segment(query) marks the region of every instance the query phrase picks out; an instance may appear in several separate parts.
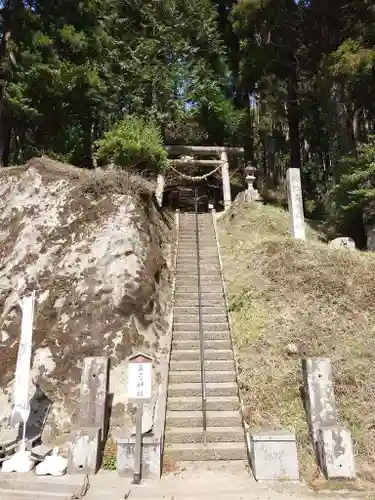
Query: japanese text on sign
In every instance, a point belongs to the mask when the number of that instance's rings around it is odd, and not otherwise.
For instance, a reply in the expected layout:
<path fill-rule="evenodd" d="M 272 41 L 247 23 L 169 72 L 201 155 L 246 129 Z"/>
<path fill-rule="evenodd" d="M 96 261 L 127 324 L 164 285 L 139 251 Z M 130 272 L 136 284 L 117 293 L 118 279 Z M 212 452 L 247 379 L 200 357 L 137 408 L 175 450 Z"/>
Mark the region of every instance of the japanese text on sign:
<path fill-rule="evenodd" d="M 150 399 L 152 394 L 152 363 L 135 363 L 129 362 L 128 377 L 128 395 L 129 399 Z"/>

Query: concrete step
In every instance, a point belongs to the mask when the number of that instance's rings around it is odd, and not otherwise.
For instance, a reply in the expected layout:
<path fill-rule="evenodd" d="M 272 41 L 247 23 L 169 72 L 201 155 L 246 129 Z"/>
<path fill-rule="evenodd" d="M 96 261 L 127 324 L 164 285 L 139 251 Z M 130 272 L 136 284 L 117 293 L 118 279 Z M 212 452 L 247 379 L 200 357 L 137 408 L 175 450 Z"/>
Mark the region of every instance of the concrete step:
<path fill-rule="evenodd" d="M 18 500 L 50 500 L 54 499 L 59 500 L 70 500 L 79 489 L 79 485 L 75 484 L 69 484 L 65 482 L 61 482 L 60 478 L 55 482 L 51 482 L 47 481 L 43 482 L 39 481 L 34 481 L 36 476 L 31 476 L 28 481 L 26 480 L 17 480 L 17 478 L 10 478 L 8 473 L 3 475 L 7 478 L 6 479 L 0 478 L 0 499 L 3 500 L 7 499 Z"/>
<path fill-rule="evenodd" d="M 245 447 L 243 443 L 238 443 L 209 443 L 205 445 L 202 443 L 176 443 L 167 445 L 164 450 L 164 455 L 168 457 L 171 461 L 198 461 L 221 460 L 244 460 L 246 456 L 245 451 Z"/>
<path fill-rule="evenodd" d="M 174 309 L 174 317 L 176 317 L 178 313 L 179 314 L 184 314 L 188 315 L 193 314 L 198 314 L 199 312 L 199 307 L 197 306 L 192 306 L 176 305 L 176 303 L 175 302 Z M 202 314 L 206 315 L 207 314 L 218 315 L 223 314 L 221 315 L 225 315 L 227 314 L 226 309 L 224 306 L 220 307 L 219 305 L 218 307 L 212 306 L 207 306 L 202 308 Z"/>
<path fill-rule="evenodd" d="M 200 279 L 202 280 L 200 282 L 202 290 L 206 290 L 209 291 L 213 287 L 220 289 L 222 285 L 221 277 L 217 276 L 212 276 L 202 275 Z M 176 274 L 176 286 L 197 286 L 198 282 L 198 277 L 193 275 L 185 274 Z"/>
<path fill-rule="evenodd" d="M 220 277 L 221 277 L 221 270 L 216 267 L 209 268 L 209 267 L 200 265 L 202 266 L 199 267 L 201 276 Z M 190 273 L 192 274 L 190 275 L 197 275 L 198 270 L 198 266 L 196 265 L 195 267 L 181 263 L 177 269 L 177 274 L 180 275 L 186 275 Z"/>
<path fill-rule="evenodd" d="M 200 283 L 202 291 L 211 291 L 212 287 L 219 291 L 222 287 L 222 282 L 221 275 L 211 275 L 201 274 L 200 279 Z M 180 274 L 176 275 L 176 282 L 188 286 L 196 286 L 198 283 L 198 277 L 188 273 Z"/>
<path fill-rule="evenodd" d="M 172 351 L 196 350 L 200 350 L 200 342 L 197 338 L 196 340 L 187 340 L 173 341 L 172 346 Z M 231 350 L 231 343 L 229 339 L 225 340 L 204 340 L 204 346 L 205 350 Z"/>
<path fill-rule="evenodd" d="M 211 293 L 222 293 L 222 281 L 218 279 L 214 281 L 210 280 L 203 276 L 200 283 L 201 292 L 202 294 Z M 198 290 L 198 280 L 186 277 L 187 278 L 176 277 L 176 290 L 181 291 L 185 291 L 189 292 Z"/>
<path fill-rule="evenodd" d="M 192 254 L 190 251 L 183 250 L 178 253 L 177 267 L 181 266 L 181 263 L 189 264 L 193 265 L 197 263 L 197 258 L 196 254 Z M 205 265 L 212 264 L 219 265 L 219 261 L 218 254 L 202 254 L 200 251 L 199 261 L 201 265 Z"/>
<path fill-rule="evenodd" d="M 199 238 L 199 247 L 203 250 L 216 250 L 217 248 L 216 240 L 215 240 L 213 235 L 212 235 L 208 238 Z M 179 238 L 179 248 L 190 248 L 195 249 L 197 248 L 196 235 L 194 234 L 193 238 L 186 237 L 180 235 Z"/>
<path fill-rule="evenodd" d="M 210 231 L 207 235 L 206 233 L 204 238 L 200 237 L 199 238 L 199 244 L 202 246 L 207 245 L 212 247 L 216 245 L 215 237 L 215 233 Z M 194 232 L 193 235 L 189 234 L 185 235 L 185 234 L 181 235 L 180 233 L 179 237 L 179 244 L 194 245 L 196 245 L 196 233 L 194 228 Z"/>
<path fill-rule="evenodd" d="M 175 306 L 178 307 L 186 306 L 187 307 L 198 307 L 198 298 L 197 294 L 189 295 L 183 295 L 183 296 L 176 294 L 175 301 Z M 222 294 L 214 299 L 208 299 L 203 296 L 201 297 L 202 303 L 202 307 L 214 307 L 216 306 L 221 307 L 225 307 L 225 303 Z"/>
<path fill-rule="evenodd" d="M 244 432 L 242 427 L 206 427 L 206 442 L 237 442 L 244 443 Z M 203 430 L 201 427 L 183 428 L 176 428 L 167 429 L 165 437 L 167 447 L 169 443 L 203 443 Z"/>
<path fill-rule="evenodd" d="M 209 286 L 205 285 L 205 283 L 201 283 L 201 292 L 202 296 L 205 295 L 215 295 L 215 299 L 219 295 L 223 296 L 223 292 L 222 285 L 216 286 L 211 285 Z M 191 285 L 179 286 L 176 290 L 176 294 L 195 294 L 193 293 L 197 294 L 198 292 L 198 283 L 193 284 L 195 285 Z"/>
<path fill-rule="evenodd" d="M 203 418 L 202 411 L 169 411 L 168 409 L 167 414 L 166 423 L 167 429 L 171 427 L 195 427 L 202 426 L 203 422 Z M 241 427 L 241 421 L 239 411 L 207 411 L 207 427 Z"/>
<path fill-rule="evenodd" d="M 228 319 L 227 318 L 226 314 L 215 315 L 203 314 L 201 315 L 202 321 L 202 323 L 220 323 L 224 322 Z M 177 322 L 183 322 L 192 323 L 199 322 L 199 314 L 194 314 L 190 315 L 186 314 L 181 314 L 175 313 L 174 316 L 174 320 Z"/>
<path fill-rule="evenodd" d="M 180 265 L 175 276 L 180 278 L 187 277 L 197 277 L 198 274 L 197 267 L 194 269 L 191 268 L 186 266 Z M 206 277 L 211 280 L 215 278 L 217 278 L 221 280 L 221 274 L 220 270 L 216 269 L 206 269 L 208 268 L 202 269 L 200 266 L 200 274 L 201 278 Z"/>
<path fill-rule="evenodd" d="M 213 293 L 202 293 L 201 298 L 201 305 L 204 307 L 215 305 L 225 307 L 225 302 L 223 293 L 222 291 L 215 294 Z"/>
<path fill-rule="evenodd" d="M 174 322 L 173 330 L 176 331 L 199 331 L 199 324 L 197 323 L 179 322 Z M 205 323 L 203 327 L 203 331 L 224 331 L 228 328 L 228 324 L 225 320 L 225 322 L 215 323 Z"/>
<path fill-rule="evenodd" d="M 178 253 L 178 257 L 182 258 L 189 257 L 196 257 L 197 253 L 197 247 L 195 246 L 188 247 L 184 246 L 179 246 Z M 218 251 L 216 247 L 215 248 L 209 249 L 203 248 L 199 248 L 199 252 L 201 260 L 202 259 L 218 259 Z"/>
<path fill-rule="evenodd" d="M 178 255 L 182 257 L 189 256 L 196 256 L 198 250 L 195 244 L 190 245 L 184 244 L 179 244 L 178 251 Z M 218 258 L 218 251 L 216 246 L 209 247 L 200 245 L 199 249 L 199 253 L 201 258 L 205 257 L 206 258 Z"/>
<path fill-rule="evenodd" d="M 177 264 L 178 266 L 182 264 L 189 265 L 193 267 L 197 265 L 197 254 L 193 254 L 189 255 L 178 255 L 177 260 Z M 220 262 L 217 255 L 215 256 L 209 256 L 207 257 L 200 254 L 200 258 L 199 261 L 201 265 L 211 266 L 212 265 L 218 266 L 220 269 Z"/>
<path fill-rule="evenodd" d="M 199 262 L 201 270 L 207 270 L 211 271 L 214 270 L 221 271 L 220 265 L 218 260 L 214 259 L 213 260 L 205 259 L 200 258 Z M 198 263 L 196 259 L 184 259 L 179 262 L 177 262 L 178 268 L 183 268 L 188 267 L 192 269 L 196 269 Z"/>
<path fill-rule="evenodd" d="M 202 386 L 200 382 L 198 383 L 170 383 L 168 389 L 168 397 L 187 397 L 202 396 Z M 206 383 L 206 393 L 207 397 L 212 396 L 236 396 L 238 392 L 237 388 L 237 384 L 234 382 L 226 382 L 222 383 Z"/>
<path fill-rule="evenodd" d="M 233 359 L 233 353 L 231 349 L 223 349 L 225 350 L 217 349 L 212 350 L 204 350 L 204 360 L 229 360 Z M 172 350 L 171 357 L 171 361 L 182 360 L 200 360 L 200 352 L 199 348 L 194 350 Z"/>
<path fill-rule="evenodd" d="M 169 411 L 202 411 L 202 396 L 195 396 L 189 397 L 183 396 L 185 397 L 169 397 L 168 400 L 167 407 Z M 239 411 L 240 405 L 239 400 L 237 396 L 228 396 L 224 397 L 221 396 L 217 397 L 207 397 L 206 402 L 206 411 Z"/>
<path fill-rule="evenodd" d="M 178 297 L 180 300 L 187 299 L 193 299 L 198 297 L 198 287 L 196 284 L 195 286 L 183 287 L 176 287 L 175 294 L 175 302 Z"/>
<path fill-rule="evenodd" d="M 201 291 L 201 299 L 211 300 L 224 299 L 223 293 L 222 284 L 216 286 L 210 285 L 206 285 L 202 282 Z M 198 284 L 196 283 L 193 285 L 181 285 L 180 283 L 178 287 L 176 282 L 176 297 L 183 298 L 181 297 L 190 298 L 185 296 L 187 294 L 198 294 Z"/>
<path fill-rule="evenodd" d="M 199 331 L 173 331 L 173 338 L 175 341 L 186 340 L 199 340 L 200 336 L 199 335 Z M 203 336 L 204 340 L 226 340 L 230 338 L 229 328 L 225 331 L 204 331 Z"/>
<path fill-rule="evenodd" d="M 200 371 L 169 371 L 169 383 L 201 383 L 201 375 Z M 225 370 L 227 371 L 206 371 L 205 373 L 206 383 L 235 382 L 236 380 L 236 375 L 235 371 Z"/>
<path fill-rule="evenodd" d="M 196 371 L 201 369 L 200 361 L 196 360 L 190 361 L 192 360 L 184 361 L 179 360 L 177 361 L 171 360 L 170 365 L 170 370 L 175 371 Z M 223 371 L 227 370 L 232 371 L 234 370 L 234 360 L 207 360 L 205 363 L 205 369 L 208 371 Z"/>

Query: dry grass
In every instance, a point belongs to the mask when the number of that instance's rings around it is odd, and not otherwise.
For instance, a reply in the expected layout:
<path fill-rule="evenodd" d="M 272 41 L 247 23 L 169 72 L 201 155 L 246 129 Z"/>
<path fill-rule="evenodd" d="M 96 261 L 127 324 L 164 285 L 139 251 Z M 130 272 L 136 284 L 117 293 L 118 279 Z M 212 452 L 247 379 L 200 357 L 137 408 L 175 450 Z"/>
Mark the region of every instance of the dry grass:
<path fill-rule="evenodd" d="M 124 195 L 139 196 L 141 197 L 145 195 L 149 197 L 154 190 L 153 184 L 140 175 L 135 175 L 124 169 L 117 169 L 109 170 L 97 169 L 89 172 L 83 183 L 84 192 L 92 195 L 96 198 L 98 198 L 109 193 L 113 194 Z"/>
<path fill-rule="evenodd" d="M 155 185 L 140 174 L 134 174 L 129 170 L 117 168 L 110 169 L 110 168 L 90 170 L 74 167 L 43 156 L 34 158 L 30 160 L 24 165 L 0 169 L 0 177 L 21 174 L 30 168 L 34 168 L 40 172 L 45 180 L 50 180 L 55 181 L 60 178 L 76 182 L 76 188 L 81 190 L 83 194 L 86 194 L 97 199 L 104 195 L 112 194 L 138 196 L 141 197 L 146 195 L 149 197 L 154 191 Z"/>
<path fill-rule="evenodd" d="M 302 385 L 301 358 L 318 356 L 329 357 L 332 363 L 337 404 L 341 422 L 351 430 L 354 441 L 358 468 L 363 478 L 375 481 L 375 435 L 375 255 L 330 248 L 319 241 L 319 234 L 309 229 L 307 243 L 293 241 L 289 236 L 289 221 L 286 213 L 276 207 L 248 205 L 235 207 L 219 224 L 226 279 L 228 283 L 234 328 L 233 335 L 239 363 L 239 380 L 246 407 L 245 418 L 252 429 L 279 428 L 295 428 L 298 440 L 301 469 L 305 479 L 312 483 L 317 480 L 316 466 L 309 440 L 307 423 L 300 391 Z M 287 346 L 292 343 L 298 348 L 298 354 L 289 354 Z"/>

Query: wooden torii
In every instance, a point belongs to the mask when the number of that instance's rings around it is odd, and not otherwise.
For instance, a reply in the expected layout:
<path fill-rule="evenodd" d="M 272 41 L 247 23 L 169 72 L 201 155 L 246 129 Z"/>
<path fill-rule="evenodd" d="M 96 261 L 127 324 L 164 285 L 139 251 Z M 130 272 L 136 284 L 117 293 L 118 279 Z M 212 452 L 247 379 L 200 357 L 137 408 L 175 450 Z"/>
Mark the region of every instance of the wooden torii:
<path fill-rule="evenodd" d="M 237 147 L 202 146 L 171 145 L 173 146 L 164 146 L 169 154 L 174 156 L 179 155 L 197 155 L 212 158 L 199 159 L 189 158 L 169 159 L 168 161 L 171 167 L 180 166 L 200 166 L 215 167 L 215 170 L 221 168 L 222 178 L 224 207 L 226 211 L 231 205 L 231 194 L 229 168 L 229 155 L 243 156 L 244 152 L 243 148 Z M 162 206 L 162 202 L 165 182 L 164 174 L 158 174 L 156 191 L 155 193 L 159 206 Z M 211 171 L 207 176 L 211 175 Z"/>

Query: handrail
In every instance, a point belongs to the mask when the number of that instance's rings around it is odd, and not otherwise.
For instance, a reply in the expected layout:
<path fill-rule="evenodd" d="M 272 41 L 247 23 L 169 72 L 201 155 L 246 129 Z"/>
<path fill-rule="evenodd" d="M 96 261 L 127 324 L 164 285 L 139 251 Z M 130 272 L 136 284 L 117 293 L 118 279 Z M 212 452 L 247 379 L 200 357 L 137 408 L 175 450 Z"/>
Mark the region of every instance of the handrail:
<path fill-rule="evenodd" d="M 205 377 L 204 354 L 203 324 L 202 319 L 202 303 L 201 290 L 200 267 L 199 229 L 198 216 L 198 199 L 196 189 L 195 192 L 195 208 L 196 230 L 197 261 L 197 275 L 198 297 L 199 325 L 200 349 L 201 378 L 202 392 L 202 405 L 203 427 L 203 442 L 206 446 L 206 430 L 207 426 L 206 409 L 206 382 Z"/>

